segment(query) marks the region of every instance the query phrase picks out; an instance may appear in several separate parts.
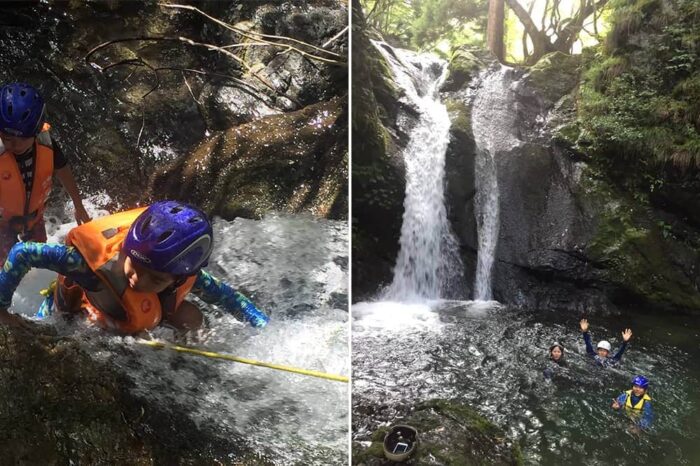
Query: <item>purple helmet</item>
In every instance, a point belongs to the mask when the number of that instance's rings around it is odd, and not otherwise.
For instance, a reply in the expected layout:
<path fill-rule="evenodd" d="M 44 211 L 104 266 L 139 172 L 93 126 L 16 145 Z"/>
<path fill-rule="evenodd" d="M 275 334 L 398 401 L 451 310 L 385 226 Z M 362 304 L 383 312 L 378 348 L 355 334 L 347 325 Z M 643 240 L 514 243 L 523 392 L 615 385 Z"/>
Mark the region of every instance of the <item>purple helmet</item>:
<path fill-rule="evenodd" d="M 188 276 L 196 274 L 201 268 L 205 266 L 212 251 L 212 226 L 206 215 L 198 208 L 176 201 L 161 201 L 153 204 L 141 214 L 131 226 L 122 248 L 131 259 L 149 269 L 179 276 Z"/>
<path fill-rule="evenodd" d="M 0 90 L 0 131 L 14 136 L 23 137 L 32 137 L 37 135 L 43 126 L 45 113 L 45 105 L 44 101 L 35 88 L 28 84 L 24 83 L 13 83 L 3 86 Z"/>
<path fill-rule="evenodd" d="M 645 389 L 647 389 L 649 384 L 649 382 L 647 378 L 643 376 L 639 375 L 634 378 L 632 382 L 633 384 Z"/>

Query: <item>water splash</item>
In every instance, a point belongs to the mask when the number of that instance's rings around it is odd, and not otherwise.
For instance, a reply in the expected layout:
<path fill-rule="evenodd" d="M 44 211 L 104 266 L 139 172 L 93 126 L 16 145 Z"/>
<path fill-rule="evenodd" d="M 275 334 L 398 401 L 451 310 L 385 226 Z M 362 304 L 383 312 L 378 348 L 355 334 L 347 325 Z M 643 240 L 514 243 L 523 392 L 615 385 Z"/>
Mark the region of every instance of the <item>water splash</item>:
<path fill-rule="evenodd" d="M 420 112 L 419 120 L 410 130 L 410 139 L 403 153 L 406 169 L 406 190 L 399 252 L 392 283 L 384 292 L 384 298 L 406 302 L 440 298 L 445 292 L 450 276 L 462 271 L 455 239 L 450 230 L 444 199 L 444 181 L 445 155 L 449 140 L 450 121 L 446 107 L 440 100 L 438 91 L 447 74 L 447 63 L 430 54 L 419 54 L 411 51 L 393 48 L 384 43 L 374 42 L 394 73 L 395 82 L 404 90 L 406 102 Z"/>
<path fill-rule="evenodd" d="M 497 174 L 497 157 L 502 153 L 510 150 L 519 143 L 514 134 L 516 112 L 513 107 L 512 78 L 512 69 L 503 67 L 486 77 L 475 99 L 472 114 L 472 125 L 476 146 L 476 158 L 475 181 L 476 188 L 475 203 L 475 212 L 478 236 L 478 250 L 474 297 L 478 300 L 487 301 L 492 299 L 491 277 L 498 241 L 500 223 L 499 218 L 499 192 Z"/>
<path fill-rule="evenodd" d="M 259 221 L 240 219 L 231 222 L 218 219 L 214 222 L 215 246 L 208 269 L 216 276 L 236 286 L 273 317 L 264 330 L 256 330 L 198 300 L 207 317 L 209 329 L 188 343 L 212 350 L 275 363 L 345 375 L 350 373 L 348 357 L 347 269 L 348 265 L 347 222 L 321 220 L 302 215 L 269 217 Z M 185 412 L 195 424 L 223 440 L 240 439 L 275 464 L 341 464 L 347 461 L 348 411 L 349 388 L 347 384 L 327 381 L 282 372 L 153 350 L 134 343 L 133 339 L 110 335 L 79 322 L 67 323 L 59 317 L 53 316 L 42 322 L 77 340 L 95 359 L 107 362 L 134 382 L 134 393 L 169 411 Z M 33 315 L 42 299 L 38 292 L 56 276 L 53 272 L 32 269 L 15 294 L 12 311 Z M 68 221 L 72 215 L 69 206 L 62 211 L 54 212 L 47 228 L 51 241 L 59 242 L 76 223 Z M 85 200 L 86 209 L 94 216 L 105 215 L 102 208 L 109 200 Z M 172 331 L 159 327 L 153 333 L 156 338 L 173 340 Z"/>

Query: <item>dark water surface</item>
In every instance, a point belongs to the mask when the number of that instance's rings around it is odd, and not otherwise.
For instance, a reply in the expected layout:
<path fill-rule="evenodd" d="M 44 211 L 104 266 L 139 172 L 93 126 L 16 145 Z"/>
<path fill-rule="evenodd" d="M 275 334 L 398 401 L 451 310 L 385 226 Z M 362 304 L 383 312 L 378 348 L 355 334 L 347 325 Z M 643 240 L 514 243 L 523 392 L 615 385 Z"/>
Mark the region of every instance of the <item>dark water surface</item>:
<path fill-rule="evenodd" d="M 527 464 L 635 464 L 700 464 L 700 371 L 700 327 L 692 318 L 637 313 L 610 317 L 587 316 L 594 343 L 601 339 L 611 340 L 614 351 L 622 342 L 620 331 L 629 326 L 635 333 L 620 365 L 611 369 L 596 368 L 587 357 L 578 322 L 582 316 L 552 312 L 526 312 L 508 309 L 493 302 L 442 302 L 410 306 L 393 303 L 360 303 L 353 308 L 353 432 L 356 440 L 368 440 L 372 431 L 399 418 L 417 401 L 435 398 L 448 398 L 469 404 L 501 427 L 520 444 Z M 637 373 L 649 377 L 655 418 L 652 430 L 641 435 L 632 434 L 628 418 L 610 408 L 612 398 L 631 387 L 631 380 Z M 547 365 L 547 350 L 552 341 L 560 341 L 567 349 L 569 368 L 550 381 L 544 379 L 543 370 Z"/>

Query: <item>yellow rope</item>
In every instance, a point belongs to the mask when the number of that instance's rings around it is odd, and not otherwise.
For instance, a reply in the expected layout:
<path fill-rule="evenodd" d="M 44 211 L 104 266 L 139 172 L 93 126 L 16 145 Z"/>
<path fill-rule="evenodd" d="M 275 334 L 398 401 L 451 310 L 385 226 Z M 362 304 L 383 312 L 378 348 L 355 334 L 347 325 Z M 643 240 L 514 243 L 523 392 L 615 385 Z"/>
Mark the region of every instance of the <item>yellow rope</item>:
<path fill-rule="evenodd" d="M 326 373 L 264 362 L 251 359 L 243 358 L 225 354 L 202 350 L 194 348 L 168 344 L 156 341 L 148 340 L 137 340 L 138 343 L 155 348 L 163 348 L 210 358 L 221 359 L 257 366 L 263 367 L 310 376 L 342 382 L 349 382 L 349 378 L 344 376 Z"/>

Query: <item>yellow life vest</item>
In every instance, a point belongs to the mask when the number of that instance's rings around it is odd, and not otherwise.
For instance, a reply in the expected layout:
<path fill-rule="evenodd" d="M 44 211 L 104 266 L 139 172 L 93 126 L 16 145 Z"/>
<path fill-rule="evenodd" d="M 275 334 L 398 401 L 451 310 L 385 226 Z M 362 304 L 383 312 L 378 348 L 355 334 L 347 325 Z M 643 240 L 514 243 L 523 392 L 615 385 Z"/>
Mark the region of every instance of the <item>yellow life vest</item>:
<path fill-rule="evenodd" d="M 630 409 L 637 410 L 641 411 L 643 409 L 645 402 L 649 402 L 652 400 L 650 396 L 645 393 L 638 402 L 634 405 L 632 405 L 632 390 L 630 389 L 625 392 L 627 396 L 625 404 L 625 408 Z"/>

